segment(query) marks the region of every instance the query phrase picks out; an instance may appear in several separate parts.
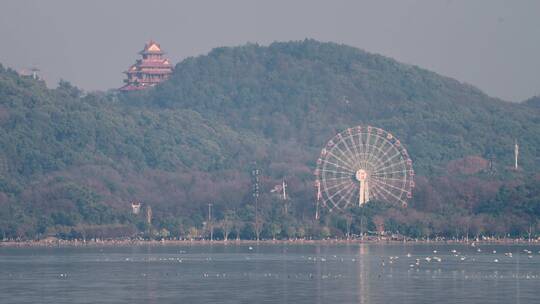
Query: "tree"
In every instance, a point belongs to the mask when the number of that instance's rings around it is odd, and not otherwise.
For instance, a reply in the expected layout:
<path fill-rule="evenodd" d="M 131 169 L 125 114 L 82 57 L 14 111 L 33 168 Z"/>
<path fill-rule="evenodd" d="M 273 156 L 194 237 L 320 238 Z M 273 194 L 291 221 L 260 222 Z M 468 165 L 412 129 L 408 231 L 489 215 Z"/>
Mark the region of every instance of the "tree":
<path fill-rule="evenodd" d="M 230 233 L 234 226 L 235 221 L 237 220 L 235 212 L 231 210 L 227 210 L 224 215 L 224 217 L 221 222 L 221 227 L 223 231 L 224 241 L 227 241 Z"/>
<path fill-rule="evenodd" d="M 273 240 L 276 240 L 276 236 L 280 234 L 281 232 L 281 226 L 279 223 L 275 222 L 272 222 L 270 226 L 270 230 L 272 237 Z"/>

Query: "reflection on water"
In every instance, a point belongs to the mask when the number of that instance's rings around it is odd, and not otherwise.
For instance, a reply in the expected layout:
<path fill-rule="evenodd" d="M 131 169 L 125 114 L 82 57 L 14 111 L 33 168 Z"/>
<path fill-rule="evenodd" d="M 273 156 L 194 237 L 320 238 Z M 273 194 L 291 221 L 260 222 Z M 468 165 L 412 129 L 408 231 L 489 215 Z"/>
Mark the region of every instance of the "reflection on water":
<path fill-rule="evenodd" d="M 90 303 L 103 302 L 126 303 L 370 303 L 528 303 L 538 301 L 536 291 L 540 285 L 540 246 L 514 246 L 484 245 L 475 247 L 459 245 L 438 245 L 430 244 L 414 245 L 344 244 L 340 245 L 262 245 L 258 246 L 234 245 L 107 248 L 38 248 L 18 249 L 0 248 L 0 303 Z"/>
<path fill-rule="evenodd" d="M 369 285 L 367 283 L 367 273 L 369 273 L 369 265 L 370 264 L 366 263 L 368 254 L 368 245 L 364 244 L 360 244 L 358 250 L 359 254 L 358 255 L 359 260 L 357 269 L 357 273 L 358 295 L 358 303 L 361 304 L 368 303 L 367 297 L 365 296 L 369 294 L 369 288 L 368 290 Z"/>

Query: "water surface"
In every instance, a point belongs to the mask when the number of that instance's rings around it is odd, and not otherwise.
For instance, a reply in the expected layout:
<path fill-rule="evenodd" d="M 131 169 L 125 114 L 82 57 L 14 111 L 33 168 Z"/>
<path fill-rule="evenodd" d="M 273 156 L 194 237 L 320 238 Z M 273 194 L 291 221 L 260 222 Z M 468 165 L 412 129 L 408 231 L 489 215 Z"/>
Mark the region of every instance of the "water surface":
<path fill-rule="evenodd" d="M 100 248 L 0 248 L 0 303 L 243 303 L 487 303 L 540 303 L 540 246 L 479 245 L 475 247 L 463 245 L 408 244 L 276 245 L 231 245 L 212 245 Z"/>

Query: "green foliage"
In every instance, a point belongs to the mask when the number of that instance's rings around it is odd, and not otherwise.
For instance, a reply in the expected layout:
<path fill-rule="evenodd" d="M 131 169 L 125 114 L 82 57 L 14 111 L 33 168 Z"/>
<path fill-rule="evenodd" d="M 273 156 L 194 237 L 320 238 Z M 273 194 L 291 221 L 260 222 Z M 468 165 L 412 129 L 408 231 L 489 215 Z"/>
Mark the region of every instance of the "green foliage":
<path fill-rule="evenodd" d="M 532 182 L 540 168 L 540 112 L 533 102 L 514 104 L 488 97 L 476 88 L 419 68 L 343 45 L 306 40 L 297 42 L 274 43 L 267 47 L 252 44 L 231 48 L 217 48 L 207 55 L 187 59 L 178 64 L 170 80 L 150 90 L 123 94 L 114 91 L 86 93 L 63 80 L 55 90 L 47 89 L 43 82 L 24 77 L 0 66 L 0 238 L 30 238 L 53 234 L 71 237 L 75 235 L 102 235 L 117 228 L 132 236 L 134 228 L 142 233 L 150 230 L 143 215 L 130 215 L 131 201 L 141 201 L 153 209 L 152 230 L 160 237 L 186 237 L 195 233 L 201 236 L 209 201 L 214 203 L 215 219 L 233 218 L 231 234 L 253 239 L 254 210 L 249 174 L 255 163 L 262 172 L 260 206 L 264 237 L 290 238 L 307 236 L 324 237 L 337 233 L 375 231 L 378 227 L 419 237 L 431 234 L 459 236 L 474 230 L 500 234 L 509 231 L 518 235 L 540 216 L 538 204 L 538 184 Z M 362 212 L 354 210 L 351 228 L 343 215 L 313 223 L 313 169 L 320 149 L 337 131 L 360 124 L 369 124 L 383 128 L 395 134 L 407 148 L 414 162 L 418 183 L 414 198 L 407 210 L 370 203 Z M 494 159 L 492 170 L 484 168 L 475 173 L 462 173 L 451 165 L 469 156 Z M 284 178 L 288 179 L 290 199 L 290 210 L 285 214 L 282 202 L 268 192 Z M 513 144 L 516 139 L 520 142 L 520 171 L 511 171 Z M 508 218 L 500 230 L 493 223 L 502 217 Z"/>

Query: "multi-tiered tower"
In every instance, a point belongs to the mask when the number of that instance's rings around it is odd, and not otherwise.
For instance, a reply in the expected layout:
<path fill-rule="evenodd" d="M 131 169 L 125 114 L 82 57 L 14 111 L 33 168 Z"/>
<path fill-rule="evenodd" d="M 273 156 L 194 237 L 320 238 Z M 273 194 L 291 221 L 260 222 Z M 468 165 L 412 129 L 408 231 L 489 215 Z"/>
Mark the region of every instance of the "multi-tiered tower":
<path fill-rule="evenodd" d="M 143 50 L 139 53 L 142 57 L 142 59 L 138 59 L 126 72 L 128 78 L 123 81 L 126 83 L 120 90 L 125 91 L 138 90 L 147 88 L 155 85 L 167 79 L 172 72 L 172 66 L 168 59 L 163 58 L 164 53 L 161 49 L 160 45 L 154 41 L 150 41 L 145 46 Z"/>

